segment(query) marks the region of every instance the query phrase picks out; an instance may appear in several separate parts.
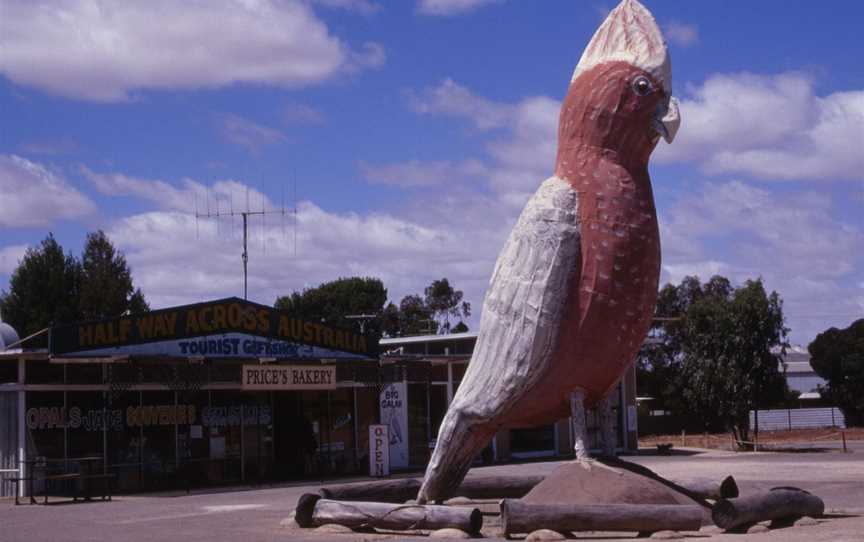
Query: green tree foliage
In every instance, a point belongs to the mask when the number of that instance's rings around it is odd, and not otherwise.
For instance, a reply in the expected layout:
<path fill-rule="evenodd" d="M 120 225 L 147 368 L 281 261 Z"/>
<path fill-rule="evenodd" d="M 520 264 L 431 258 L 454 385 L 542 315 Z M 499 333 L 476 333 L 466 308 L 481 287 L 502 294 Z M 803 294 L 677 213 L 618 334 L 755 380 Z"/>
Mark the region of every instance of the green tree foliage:
<path fill-rule="evenodd" d="M 750 409 L 785 403 L 791 396 L 779 368 L 783 350 L 787 345 L 782 313 L 782 302 L 776 293 L 766 294 L 761 281 L 749 281 L 737 290 L 726 277 L 715 276 L 703 285 L 697 277 L 685 277 L 679 285 L 667 284 L 659 292 L 652 332 L 656 342 L 643 348 L 637 363 L 637 378 L 640 394 L 654 397 L 652 408 L 695 414 L 702 422 L 706 430 L 731 429 L 739 438 L 739 443 L 748 440 L 748 418 Z"/>
<path fill-rule="evenodd" d="M 387 291 L 380 279 L 352 277 L 340 279 L 277 298 L 274 306 L 308 320 L 324 321 L 336 325 L 356 327 L 357 322 L 345 318 L 346 315 L 368 314 L 376 317 L 365 321 L 366 331 L 392 337 L 401 336 L 467 331 L 467 326 L 461 321 L 451 328 L 450 317 L 469 317 L 471 304 L 463 300 L 463 292 L 454 289 L 446 278 L 434 281 L 424 291 L 424 296 L 410 294 L 403 297 L 398 305 L 387 301 Z"/>
<path fill-rule="evenodd" d="M 2 315 L 4 320 L 17 330 L 21 339 L 50 326 L 54 323 L 77 321 L 79 314 L 78 300 L 79 302 L 80 264 L 73 255 L 64 253 L 62 248 L 50 233 L 37 248 L 28 248 L 18 266 L 11 275 L 9 292 L 4 292 L 2 299 Z M 44 334 L 28 342 L 27 346 L 47 346 L 48 334 Z"/>
<path fill-rule="evenodd" d="M 81 273 L 79 309 L 81 318 L 87 320 L 116 317 L 128 312 L 133 314 L 148 311 L 149 307 L 141 291 L 133 286 L 132 276 L 124 255 L 115 249 L 113 245 L 102 230 L 88 234 L 81 262 Z"/>
<path fill-rule="evenodd" d="M 687 276 L 679 285 L 667 284 L 659 291 L 655 312 L 655 318 L 652 324 L 651 335 L 656 341 L 642 349 L 637 360 L 637 379 L 641 395 L 653 397 L 652 408 L 680 413 L 687 411 L 681 392 L 679 375 L 682 369 L 682 341 L 685 330 L 684 317 L 692 304 L 707 295 L 728 296 L 732 289 L 729 280 L 721 276 L 714 276 L 703 286 L 696 276 Z"/>
<path fill-rule="evenodd" d="M 836 403 L 843 412 L 848 426 L 864 426 L 864 319 L 859 319 L 844 329 L 831 328 L 821 333 L 809 344 L 808 349 L 811 356 L 811 363 L 816 373 L 827 381 L 828 385 L 819 390 L 826 398 Z"/>
<path fill-rule="evenodd" d="M 681 350 L 681 370 L 678 378 L 683 400 L 688 408 L 702 419 L 707 429 L 721 424 L 732 431 L 739 445 L 744 446 L 749 439 L 749 411 L 785 398 L 786 384 L 780 369 L 787 342 L 781 301 L 777 293 L 766 294 L 761 280 L 749 281 L 737 289 L 711 280 L 717 288 L 706 285 L 690 304 L 682 320 L 679 338 Z"/>
<path fill-rule="evenodd" d="M 323 283 L 317 287 L 305 289 L 301 292 L 296 291 L 287 296 L 277 298 L 275 308 L 289 312 L 307 320 L 323 321 L 329 324 L 354 329 L 358 327 L 358 322 L 345 317 L 349 315 L 371 314 L 377 317 L 364 324 L 366 332 L 381 333 L 381 315 L 387 300 L 387 291 L 380 279 L 371 277 L 349 277 Z"/>
<path fill-rule="evenodd" d="M 446 277 L 439 280 L 434 280 L 424 291 L 425 296 L 424 301 L 426 306 L 433 316 L 441 333 L 449 333 L 451 329 L 450 318 L 469 318 L 472 310 L 469 302 L 463 300 L 463 292 L 452 287 Z M 468 329 L 460 319 L 459 324 Z"/>
<path fill-rule="evenodd" d="M 399 307 L 399 327 L 398 334 L 404 336 L 410 335 L 433 334 L 437 332 L 438 325 L 434 318 L 434 311 L 430 309 L 425 300 L 418 295 L 406 295 L 401 301 Z"/>
<path fill-rule="evenodd" d="M 117 316 L 127 312 L 141 312 L 149 309 L 141 290 L 134 288 L 130 271 L 122 254 L 115 249 L 103 231 L 88 234 L 85 248 L 81 261 L 71 254 L 65 254 L 51 233 L 35 248 L 29 248 L 10 279 L 10 289 L 0 300 L 4 319 L 24 337 L 54 324 Z M 47 334 L 26 342 L 28 347 L 47 347 Z"/>

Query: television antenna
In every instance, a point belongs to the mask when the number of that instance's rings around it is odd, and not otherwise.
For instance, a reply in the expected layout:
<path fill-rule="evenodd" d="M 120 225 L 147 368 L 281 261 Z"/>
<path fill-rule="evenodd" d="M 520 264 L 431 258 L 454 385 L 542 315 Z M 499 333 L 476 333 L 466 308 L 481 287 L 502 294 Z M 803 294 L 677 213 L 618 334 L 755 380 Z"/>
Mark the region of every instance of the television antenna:
<path fill-rule="evenodd" d="M 296 256 L 296 217 L 297 213 L 296 202 L 296 179 L 295 177 L 294 194 L 294 207 L 286 210 L 284 188 L 282 192 L 282 205 L 280 209 L 266 210 L 265 197 L 262 189 L 261 196 L 261 210 L 252 210 L 250 206 L 249 187 L 246 187 L 246 210 L 234 210 L 233 203 L 233 193 L 230 198 L 230 206 L 228 210 L 220 209 L 218 196 L 216 200 L 216 210 L 211 212 L 209 189 L 207 193 L 207 212 L 199 212 L 197 206 L 197 195 L 195 200 L 196 236 L 198 231 L 198 219 L 217 219 L 217 232 L 220 218 L 231 217 L 233 230 L 233 218 L 239 216 L 242 220 L 242 232 L 243 248 L 241 256 L 243 265 L 243 296 L 244 300 L 248 299 L 248 262 L 249 258 L 248 249 L 248 227 L 250 217 L 261 216 L 263 228 L 265 217 L 269 215 L 280 215 L 282 219 L 282 231 L 284 236 L 285 230 L 284 226 L 285 216 L 294 215 L 294 251 Z M 265 250 L 266 232 L 262 231 L 262 250 Z"/>
<path fill-rule="evenodd" d="M 366 322 L 378 318 L 378 316 L 374 314 L 370 314 L 360 313 L 362 314 L 349 315 L 345 315 L 344 318 L 352 320 L 358 320 L 361 334 L 365 334 L 365 328 Z"/>

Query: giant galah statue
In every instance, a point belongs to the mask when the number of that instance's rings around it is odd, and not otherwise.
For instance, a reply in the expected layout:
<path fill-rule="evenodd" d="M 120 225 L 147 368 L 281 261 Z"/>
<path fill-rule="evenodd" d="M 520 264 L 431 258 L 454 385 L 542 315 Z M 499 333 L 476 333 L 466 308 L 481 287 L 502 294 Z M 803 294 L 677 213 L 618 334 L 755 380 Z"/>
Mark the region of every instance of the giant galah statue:
<path fill-rule="evenodd" d="M 484 302 L 479 335 L 468 369 L 441 425 L 438 439 L 418 496 L 419 503 L 445 499 L 460 485 L 474 458 L 500 428 L 545 425 L 570 415 L 584 420 L 584 408 L 597 405 L 615 385 L 634 360 L 650 326 L 655 305 L 660 271 L 660 249 L 657 217 L 647 168 L 649 157 L 661 137 L 671 143 L 679 124 L 677 103 L 671 96 L 671 65 L 666 45 L 652 14 L 636 0 L 623 0 L 600 26 L 579 61 L 560 111 L 555 175 L 543 182 L 524 208 L 498 258 Z M 585 447 L 584 425 L 576 423 L 576 453 L 583 458 Z"/>

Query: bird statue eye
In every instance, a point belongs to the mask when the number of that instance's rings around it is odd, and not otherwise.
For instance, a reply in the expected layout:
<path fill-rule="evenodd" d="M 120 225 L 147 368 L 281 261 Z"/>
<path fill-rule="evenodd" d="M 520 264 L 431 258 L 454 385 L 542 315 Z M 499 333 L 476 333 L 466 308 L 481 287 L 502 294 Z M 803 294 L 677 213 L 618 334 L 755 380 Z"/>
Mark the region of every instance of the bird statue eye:
<path fill-rule="evenodd" d="M 653 91 L 653 86 L 649 80 L 644 76 L 639 76 L 633 81 L 632 86 L 636 94 L 640 96 L 645 96 Z"/>

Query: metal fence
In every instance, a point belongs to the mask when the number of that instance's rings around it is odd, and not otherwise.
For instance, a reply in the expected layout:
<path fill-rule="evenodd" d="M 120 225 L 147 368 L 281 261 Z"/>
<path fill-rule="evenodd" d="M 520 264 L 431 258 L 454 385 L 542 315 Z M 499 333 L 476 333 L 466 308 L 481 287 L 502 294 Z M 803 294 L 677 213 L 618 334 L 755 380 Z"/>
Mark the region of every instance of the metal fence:
<path fill-rule="evenodd" d="M 846 428 L 845 419 L 841 411 L 835 407 L 824 407 L 820 408 L 810 408 L 763 410 L 758 410 L 758 427 L 759 431 L 783 430 L 829 427 Z M 755 411 L 750 411 L 750 428 L 755 428 Z"/>

